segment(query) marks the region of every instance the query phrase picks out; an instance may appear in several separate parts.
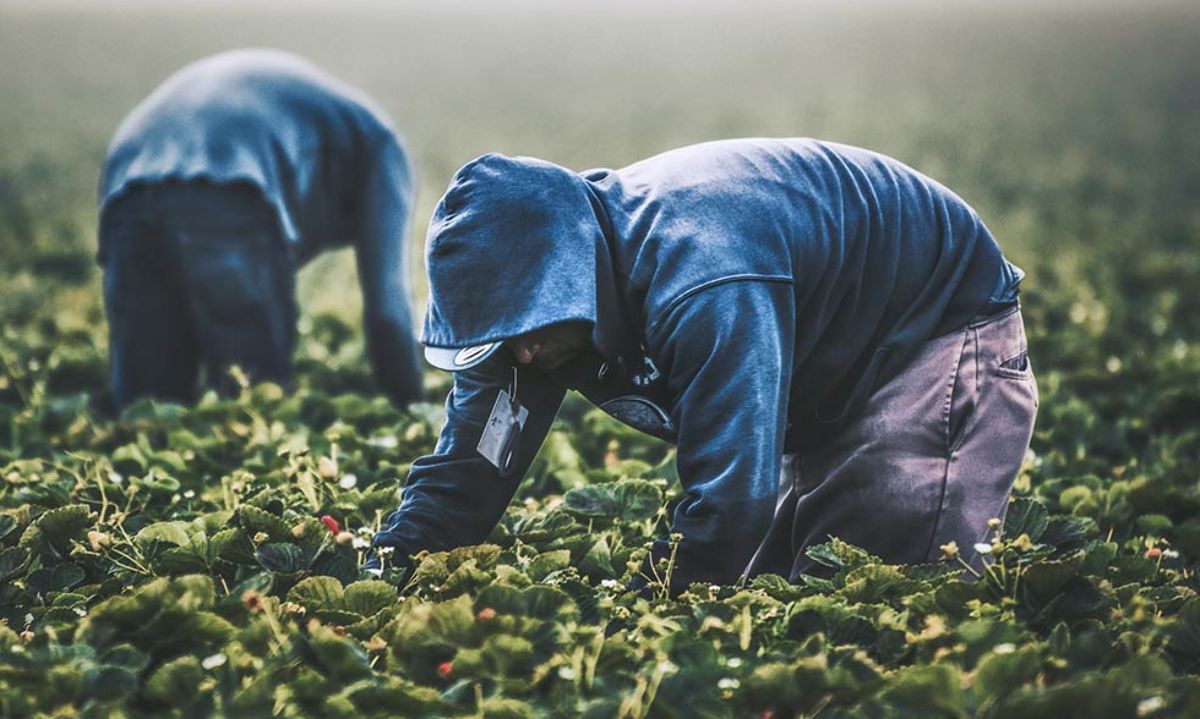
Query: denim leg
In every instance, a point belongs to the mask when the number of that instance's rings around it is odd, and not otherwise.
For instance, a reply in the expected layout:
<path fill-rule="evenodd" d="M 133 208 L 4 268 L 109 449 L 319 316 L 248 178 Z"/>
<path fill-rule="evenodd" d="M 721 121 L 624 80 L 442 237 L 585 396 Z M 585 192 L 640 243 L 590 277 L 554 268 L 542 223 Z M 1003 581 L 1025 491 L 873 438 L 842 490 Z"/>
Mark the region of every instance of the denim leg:
<path fill-rule="evenodd" d="M 186 300 L 173 263 L 171 243 L 153 223 L 140 221 L 136 207 L 129 205 L 109 213 L 100 229 L 106 251 L 104 262 L 104 298 L 109 327 L 109 344 L 111 383 L 115 409 L 119 412 L 136 398 L 145 397 L 184 403 L 193 400 L 197 376 L 197 351 Z"/>
<path fill-rule="evenodd" d="M 296 320 L 294 272 L 287 246 L 277 228 L 277 222 L 267 206 L 243 197 L 226 201 L 220 195 L 221 209 L 214 208 L 215 217 L 178 226 L 177 237 L 185 285 L 189 296 L 191 317 L 199 342 L 207 384 L 226 396 L 238 390 L 228 370 L 237 364 L 252 381 L 270 381 L 286 386 L 290 379 Z M 251 192 L 246 188 L 234 187 L 228 191 Z"/>

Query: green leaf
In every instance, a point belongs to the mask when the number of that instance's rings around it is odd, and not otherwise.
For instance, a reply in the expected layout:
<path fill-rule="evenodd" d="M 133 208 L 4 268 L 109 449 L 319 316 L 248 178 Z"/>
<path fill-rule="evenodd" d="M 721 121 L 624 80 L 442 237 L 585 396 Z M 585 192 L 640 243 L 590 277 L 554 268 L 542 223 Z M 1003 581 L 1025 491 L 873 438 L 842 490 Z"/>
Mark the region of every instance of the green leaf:
<path fill-rule="evenodd" d="M 289 542 L 292 538 L 290 525 L 278 517 L 265 510 L 255 506 L 243 504 L 235 511 L 234 520 L 246 533 L 247 537 L 253 537 L 260 532 L 266 533 L 270 542 Z"/>
<path fill-rule="evenodd" d="M 1054 546 L 1061 551 L 1069 551 L 1080 547 L 1091 537 L 1095 536 L 1098 532 L 1096 521 L 1089 517 L 1058 516 L 1049 519 L 1046 529 L 1039 541 Z"/>
<path fill-rule="evenodd" d="M 213 533 L 208 539 L 210 555 L 240 564 L 250 564 L 254 562 L 254 544 L 248 540 L 242 530 L 235 528 L 230 528 Z"/>
<path fill-rule="evenodd" d="M 140 546 L 146 546 L 152 541 L 162 541 L 178 546 L 188 545 L 190 541 L 189 532 L 189 523 L 182 521 L 166 521 L 151 524 L 140 530 L 135 537 L 136 543 Z"/>
<path fill-rule="evenodd" d="M 302 571 L 308 567 L 308 560 L 302 548 L 292 543 L 274 543 L 261 545 L 255 552 L 255 556 L 260 566 L 274 573 L 281 574 L 294 574 Z"/>
<path fill-rule="evenodd" d="M 532 719 L 537 716 L 533 708 L 526 702 L 515 698 L 497 697 L 489 697 L 479 704 L 481 715 L 490 719 Z"/>
<path fill-rule="evenodd" d="M 1195 599 L 1184 605 L 1175 618 L 1167 623 L 1164 632 L 1168 640 L 1166 649 L 1174 664 L 1183 671 L 1194 672 L 1200 667 L 1200 599 Z"/>
<path fill-rule="evenodd" d="M 577 616 L 578 611 L 574 603 L 567 594 L 553 587 L 537 585 L 525 589 L 522 593 L 528 616 L 546 620 L 562 622 Z"/>
<path fill-rule="evenodd" d="M 48 511 L 37 518 L 34 523 L 54 546 L 60 548 L 65 548 L 69 540 L 82 537 L 84 530 L 90 527 L 92 522 L 92 515 L 90 509 L 85 505 L 71 505 Z"/>
<path fill-rule="evenodd" d="M 174 654 L 187 651 L 200 651 L 225 642 L 235 631 L 229 622 L 204 610 L 213 605 L 215 596 L 212 580 L 206 576 L 190 575 L 176 578 L 160 578 L 147 583 L 129 593 L 113 596 L 96 605 L 80 623 L 75 638 L 99 649 L 118 644 L 129 644 L 157 656 L 168 650 Z"/>
<path fill-rule="evenodd" d="M 564 506 L 570 511 L 578 515 L 586 517 L 615 517 L 621 512 L 621 504 L 610 487 L 602 485 L 592 485 L 569 490 L 564 496 Z"/>
<path fill-rule="evenodd" d="M 64 591 L 57 594 L 51 603 L 52 606 L 69 607 L 84 605 L 89 600 L 85 595 Z"/>
<path fill-rule="evenodd" d="M 579 566 L 580 571 L 592 577 L 610 577 L 615 574 L 612 564 L 612 556 L 606 536 L 602 536 L 592 546 L 580 561 Z"/>
<path fill-rule="evenodd" d="M 976 694 L 981 700 L 994 702 L 1017 690 L 1027 683 L 1032 681 L 1042 669 L 1042 661 L 1036 649 L 1024 648 L 1007 653 L 991 653 L 984 657 L 974 675 L 973 686 Z"/>
<path fill-rule="evenodd" d="M 622 479 L 616 483 L 614 490 L 615 498 L 620 508 L 620 517 L 625 520 L 636 521 L 647 519 L 654 516 L 662 506 L 663 498 L 661 490 L 654 484 L 648 481 L 639 479 Z"/>
<path fill-rule="evenodd" d="M 395 604 L 398 594 L 397 588 L 390 583 L 379 580 L 363 580 L 354 582 L 346 586 L 343 601 L 343 607 L 348 611 L 356 613 L 365 617 L 369 617 Z"/>
<path fill-rule="evenodd" d="M 947 664 L 933 664 L 905 668 L 896 673 L 880 694 L 882 700 L 899 710 L 899 716 L 911 716 L 956 718 L 963 715 L 964 704 L 961 673 L 958 668 Z"/>
<path fill-rule="evenodd" d="M 323 626 L 314 628 L 308 641 L 308 646 L 313 655 L 314 663 L 322 673 L 341 682 L 349 682 L 371 675 L 371 668 L 368 656 L 358 643 L 340 636 L 329 627 Z"/>
<path fill-rule="evenodd" d="M 101 659 L 106 664 L 123 667 L 128 669 L 135 673 L 141 672 L 149 665 L 150 659 L 149 655 L 133 646 L 126 644 L 119 644 L 106 651 Z"/>
<path fill-rule="evenodd" d="M 1071 634 L 1070 629 L 1065 622 L 1059 622 L 1054 628 L 1047 640 L 1047 648 L 1055 655 L 1061 657 L 1067 657 L 1071 644 Z"/>
<path fill-rule="evenodd" d="M 181 487 L 181 483 L 176 478 L 158 471 L 152 471 L 144 477 L 138 482 L 144 487 L 156 493 L 167 495 L 175 493 L 179 491 Z"/>
<path fill-rule="evenodd" d="M 16 517 L 8 514 L 0 514 L 0 540 L 3 540 L 4 538 L 15 530 L 19 523 Z"/>
<path fill-rule="evenodd" d="M 468 561 L 474 562 L 475 566 L 482 570 L 487 570 L 495 567 L 501 552 L 501 548 L 493 544 L 482 544 L 455 548 L 449 552 L 447 565 L 452 571 Z"/>
<path fill-rule="evenodd" d="M 3 624 L 0 624 L 0 651 L 6 652 L 10 652 L 12 648 L 22 644 L 21 638 L 14 630 Z"/>
<path fill-rule="evenodd" d="M 501 584 L 493 584 L 483 588 L 476 597 L 474 603 L 474 610 L 478 611 L 487 608 L 494 609 L 498 614 L 517 615 L 523 615 L 527 606 L 521 589 Z"/>
<path fill-rule="evenodd" d="M 493 577 L 490 573 L 478 568 L 474 560 L 469 560 L 450 573 L 438 591 L 443 595 L 456 595 L 462 593 L 473 593 L 492 581 Z"/>
<path fill-rule="evenodd" d="M 118 666 L 102 666 L 87 670 L 82 674 L 83 684 L 81 693 L 85 701 L 106 702 L 115 702 L 125 698 L 132 694 L 137 688 L 137 676 L 135 672 L 127 668 Z"/>
<path fill-rule="evenodd" d="M 30 574 L 28 580 L 28 589 L 38 595 L 42 595 L 52 592 L 60 592 L 65 591 L 81 583 L 86 576 L 82 568 L 70 562 L 62 562 L 49 568 L 40 569 Z"/>
<path fill-rule="evenodd" d="M 144 688 L 145 697 L 155 703 L 168 706 L 185 706 L 194 700 L 204 677 L 204 671 L 198 659 L 192 656 L 183 656 L 160 666 L 147 679 Z"/>
<path fill-rule="evenodd" d="M 541 553 L 530 562 L 527 572 L 533 581 L 541 581 L 544 577 L 552 572 L 568 567 L 571 563 L 571 554 L 569 550 L 556 550 Z"/>
<path fill-rule="evenodd" d="M 813 545 L 806 548 L 805 552 L 806 556 L 822 566 L 833 568 L 842 568 L 843 562 L 831 543 L 827 542 L 821 544 Z"/>
<path fill-rule="evenodd" d="M 52 576 L 51 588 L 55 591 L 65 591 L 78 585 L 85 579 L 86 575 L 83 569 L 74 563 L 64 562 L 55 566 Z"/>
<path fill-rule="evenodd" d="M 326 576 L 313 576 L 302 580 L 294 585 L 287 595 L 287 601 L 301 605 L 310 611 L 341 609 L 343 605 L 343 588 L 337 579 Z"/>
<path fill-rule="evenodd" d="M 410 681 L 393 676 L 384 675 L 378 683 L 356 684 L 350 690 L 350 697 L 355 707 L 365 716 L 396 716 L 433 719 L 451 715 L 450 707 L 443 699 L 440 692 L 430 687 L 418 686 Z"/>
<path fill-rule="evenodd" d="M 531 661 L 534 649 L 533 645 L 529 640 L 522 637 L 507 635 L 498 635 L 487 638 L 480 652 L 493 669 L 502 675 L 527 674 L 532 670 Z"/>
<path fill-rule="evenodd" d="M 29 550 L 23 547 L 11 547 L 0 550 L 0 581 L 5 581 L 24 572 L 28 564 L 30 557 Z"/>
<path fill-rule="evenodd" d="M 1139 532 L 1155 536 L 1161 536 L 1171 531 L 1173 527 L 1173 521 L 1168 517 L 1161 514 L 1145 514 L 1135 518 L 1135 526 Z"/>
<path fill-rule="evenodd" d="M 1024 586 L 1038 599 L 1045 601 L 1061 590 L 1068 581 L 1079 574 L 1085 556 L 1083 552 L 1077 552 L 1061 560 L 1048 560 L 1036 563 L 1027 568 L 1022 578 Z"/>
<path fill-rule="evenodd" d="M 1003 536 L 1008 539 L 1014 539 L 1023 534 L 1028 534 L 1031 540 L 1038 542 L 1045 531 L 1048 524 L 1048 512 L 1045 506 L 1039 502 L 1030 498 L 1020 497 L 1012 500 L 1009 505 L 1003 527 Z"/>
<path fill-rule="evenodd" d="M 314 615 L 324 623 L 345 627 L 362 621 L 365 617 L 360 614 L 340 609 L 321 609 L 315 611 Z"/>

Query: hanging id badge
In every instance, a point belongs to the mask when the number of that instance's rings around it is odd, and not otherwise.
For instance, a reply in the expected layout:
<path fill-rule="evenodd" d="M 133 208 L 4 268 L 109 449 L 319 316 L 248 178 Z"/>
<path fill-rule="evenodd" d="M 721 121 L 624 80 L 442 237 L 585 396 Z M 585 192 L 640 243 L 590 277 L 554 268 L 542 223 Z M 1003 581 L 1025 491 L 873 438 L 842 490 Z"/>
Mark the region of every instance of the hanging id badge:
<path fill-rule="evenodd" d="M 520 446 L 520 434 L 529 412 L 516 397 L 517 387 L 517 368 L 514 366 L 512 383 L 509 389 L 500 389 L 478 444 L 477 451 L 498 470 L 501 477 L 510 477 L 516 467 Z"/>

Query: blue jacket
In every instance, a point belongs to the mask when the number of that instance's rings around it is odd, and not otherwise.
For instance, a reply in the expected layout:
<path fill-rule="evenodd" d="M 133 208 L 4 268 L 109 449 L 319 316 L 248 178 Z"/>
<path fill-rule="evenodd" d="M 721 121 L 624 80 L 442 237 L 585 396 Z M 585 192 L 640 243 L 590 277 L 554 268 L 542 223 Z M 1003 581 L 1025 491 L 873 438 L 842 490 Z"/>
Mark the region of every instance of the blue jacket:
<path fill-rule="evenodd" d="M 178 181 L 250 184 L 257 188 L 273 210 L 298 266 L 326 249 L 349 244 L 354 245 L 363 297 L 368 353 L 380 384 L 398 402 L 420 398 L 420 374 L 408 283 L 407 237 L 414 194 L 414 177 L 403 147 L 388 118 L 367 97 L 296 56 L 281 51 L 256 49 L 225 52 L 196 62 L 172 75 L 124 119 L 110 144 L 99 188 L 101 212 L 134 185 Z"/>
<path fill-rule="evenodd" d="M 925 340 L 963 326 L 991 302 L 1012 302 L 1022 273 L 1008 264 L 977 214 L 948 189 L 894 160 L 865 150 L 807 139 L 720 141 L 677 149 L 624 168 L 577 174 L 541 160 L 484 155 L 460 169 L 434 213 L 426 245 L 431 294 L 422 342 L 437 347 L 463 347 L 504 339 L 556 322 L 581 319 L 592 324 L 594 350 L 551 372 L 521 365 L 517 396 L 529 410 L 515 476 L 504 480 L 475 449 L 499 389 L 510 384 L 514 356 L 504 348 L 479 365 L 456 374 L 436 452 L 413 463 L 401 504 L 375 542 L 398 547 L 401 554 L 479 542 L 493 529 L 544 438 L 567 388 L 574 388 L 625 423 L 676 443 L 684 497 L 673 516 L 673 531 L 682 533 L 674 585 L 737 580 L 773 518 L 782 454 L 816 448 L 829 441 L 877 386 L 899 371 Z"/>

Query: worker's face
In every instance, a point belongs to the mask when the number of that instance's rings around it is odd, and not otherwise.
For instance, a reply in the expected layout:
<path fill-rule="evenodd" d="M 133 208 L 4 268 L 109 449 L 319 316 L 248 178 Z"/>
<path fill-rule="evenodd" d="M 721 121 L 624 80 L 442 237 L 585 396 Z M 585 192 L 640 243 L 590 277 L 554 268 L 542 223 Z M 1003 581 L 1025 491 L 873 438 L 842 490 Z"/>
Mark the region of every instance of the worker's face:
<path fill-rule="evenodd" d="M 591 344 L 590 323 L 577 321 L 560 323 L 544 327 L 508 340 L 504 343 L 514 352 L 518 363 L 525 365 L 532 364 L 542 369 L 555 369 L 577 354 L 590 348 Z"/>

